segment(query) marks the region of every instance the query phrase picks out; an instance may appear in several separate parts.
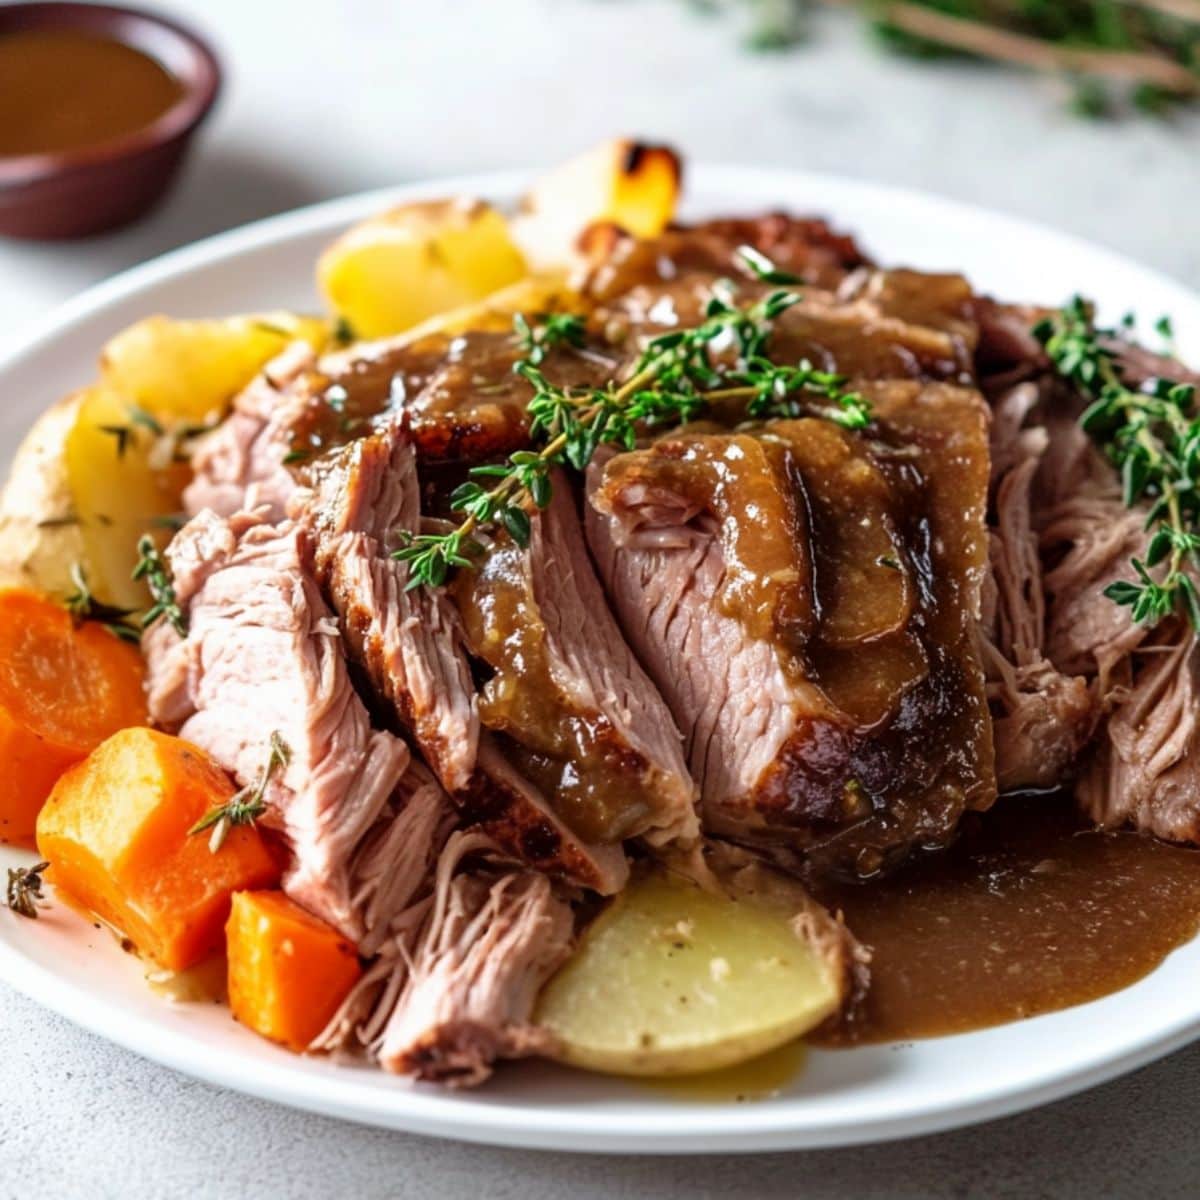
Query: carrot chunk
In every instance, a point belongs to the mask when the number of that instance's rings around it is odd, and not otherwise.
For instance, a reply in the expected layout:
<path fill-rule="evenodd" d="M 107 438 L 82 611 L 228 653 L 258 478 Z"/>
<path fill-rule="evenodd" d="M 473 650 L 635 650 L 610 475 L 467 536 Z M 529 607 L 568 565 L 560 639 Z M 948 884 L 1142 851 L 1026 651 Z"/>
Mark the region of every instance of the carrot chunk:
<path fill-rule="evenodd" d="M 143 688 L 143 663 L 136 647 L 123 643 L 95 622 L 76 625 L 62 605 L 43 593 L 17 588 L 0 590 L 0 760 L 5 766 L 0 778 L 0 841 L 31 844 L 38 813 L 60 774 L 86 757 L 104 739 L 121 728 L 145 723 L 147 716 Z"/>
<path fill-rule="evenodd" d="M 362 973 L 354 946 L 327 924 L 311 915 L 278 890 L 236 893 L 226 930 L 229 1002 L 235 1018 L 258 1033 L 297 1052 L 304 1050 L 327 1024 Z"/>
<path fill-rule="evenodd" d="M 239 889 L 274 885 L 282 873 L 275 855 L 255 826 L 234 826 L 218 852 L 211 852 L 207 836 L 190 836 L 188 830 L 210 809 L 229 800 L 235 789 L 227 776 L 203 751 L 184 740 L 146 728 L 132 728 L 113 735 L 59 780 L 37 821 L 37 850 L 51 865 L 49 880 L 128 935 L 141 953 L 168 970 L 184 970 L 219 948 L 233 893 Z"/>

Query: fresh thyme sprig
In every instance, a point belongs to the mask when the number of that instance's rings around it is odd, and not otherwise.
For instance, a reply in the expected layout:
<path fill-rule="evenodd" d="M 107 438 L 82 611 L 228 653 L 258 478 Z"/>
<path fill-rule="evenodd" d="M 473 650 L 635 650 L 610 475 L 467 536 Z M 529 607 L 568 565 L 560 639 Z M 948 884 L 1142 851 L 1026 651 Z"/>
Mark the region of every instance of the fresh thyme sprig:
<path fill-rule="evenodd" d="M 277 770 L 285 769 L 291 759 L 291 750 L 278 731 L 273 731 L 270 736 L 270 749 L 268 759 L 255 784 L 241 789 L 224 804 L 212 809 L 187 831 L 191 836 L 212 829 L 208 847 L 214 855 L 220 850 L 230 830 L 237 825 L 253 825 L 266 809 L 265 793 L 270 781 Z"/>
<path fill-rule="evenodd" d="M 1079 421 L 1120 471 L 1125 505 L 1149 500 L 1146 530 L 1151 531 L 1144 556 L 1131 559 L 1136 581 L 1116 581 L 1103 593 L 1119 605 L 1131 607 L 1132 620 L 1152 626 L 1182 607 L 1195 629 L 1200 630 L 1200 597 L 1191 571 L 1200 566 L 1200 415 L 1196 410 L 1196 389 L 1192 384 L 1157 378 L 1140 389 L 1130 387 L 1122 377 L 1117 350 L 1120 332 L 1097 327 L 1092 306 L 1076 295 L 1060 312 L 1039 322 L 1033 330 L 1060 374 L 1091 400 Z M 1169 337 L 1170 322 L 1159 322 L 1158 329 Z M 1162 566 L 1157 580 L 1150 571 Z"/>
<path fill-rule="evenodd" d="M 38 906 L 43 897 L 43 883 L 42 874 L 49 866 L 49 862 L 41 861 L 30 867 L 9 868 L 7 874 L 6 901 L 9 908 L 19 915 L 33 919 L 38 918 Z"/>
<path fill-rule="evenodd" d="M 139 632 L 126 620 L 137 610 L 109 605 L 97 600 L 91 590 L 81 563 L 75 562 L 70 569 L 70 576 L 76 590 L 65 598 L 65 606 L 76 625 L 86 621 L 98 622 L 118 639 L 136 644 L 139 640 Z"/>
<path fill-rule="evenodd" d="M 144 535 L 137 544 L 139 559 L 132 575 L 133 580 L 145 580 L 154 603 L 141 618 L 142 629 L 146 629 L 164 617 L 181 637 L 186 637 L 188 630 L 187 619 L 177 600 L 168 564 L 150 535 Z"/>
<path fill-rule="evenodd" d="M 478 547 L 472 536 L 479 527 L 502 525 L 518 545 L 527 546 L 531 531 L 529 507 L 544 508 L 551 500 L 550 471 L 560 464 L 582 471 L 602 444 L 634 449 L 639 429 L 688 422 L 716 400 L 745 400 L 752 417 L 794 416 L 805 410 L 795 394 L 808 391 L 830 401 L 814 411 L 851 429 L 870 423 L 869 406 L 859 394 L 841 391 L 842 377 L 815 370 L 808 361 L 790 367 L 774 364 L 765 352 L 777 317 L 801 299 L 795 292 L 774 291 L 741 308 L 732 302 L 728 287 L 720 286 L 709 301 L 703 322 L 691 328 L 669 331 L 649 341 L 626 379 L 597 388 L 573 390 L 553 384 L 530 357 L 516 362 L 513 369 L 534 388 L 528 407 L 531 439 L 546 439 L 540 449 L 516 451 L 506 462 L 473 468 L 470 479 L 451 493 L 451 510 L 464 514 L 463 522 L 449 533 L 410 535 L 393 556 L 409 564 L 409 588 L 441 585 L 452 569 L 470 565 L 469 553 Z M 534 350 L 574 338 L 573 326 L 559 324 L 553 338 L 539 337 L 523 318 L 516 325 L 516 337 Z M 781 275 L 763 255 L 748 259 L 742 256 L 761 279 Z M 479 480 L 496 479 L 490 488 Z"/>
<path fill-rule="evenodd" d="M 519 348 L 525 352 L 525 361 L 536 367 L 542 364 L 551 349 L 563 345 L 578 348 L 583 347 L 586 328 L 584 319 L 578 315 L 566 313 L 543 313 L 532 326 L 525 316 L 519 313 L 513 317 L 514 340 Z"/>

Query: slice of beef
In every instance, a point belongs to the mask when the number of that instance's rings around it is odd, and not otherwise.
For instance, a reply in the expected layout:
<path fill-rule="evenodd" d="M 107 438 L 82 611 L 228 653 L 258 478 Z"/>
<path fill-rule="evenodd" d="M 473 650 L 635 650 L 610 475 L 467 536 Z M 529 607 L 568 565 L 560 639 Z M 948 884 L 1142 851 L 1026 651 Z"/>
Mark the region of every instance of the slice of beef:
<path fill-rule="evenodd" d="M 479 833 L 453 834 L 439 858 L 433 902 L 415 948 L 405 982 L 377 1046 L 378 1061 L 385 1069 L 457 1087 L 474 1086 L 489 1076 L 495 1060 L 546 1053 L 553 1045 L 549 1034 L 532 1023 L 533 1005 L 542 986 L 568 955 L 573 941 L 574 920 L 570 905 L 555 895 L 548 877 L 525 869 L 481 864 L 463 870 L 464 858 L 495 851 L 494 843 Z"/>
<path fill-rule="evenodd" d="M 160 623 L 145 645 L 150 674 L 151 716 L 204 749 L 243 786 L 257 784 L 268 761 L 270 736 L 276 731 L 290 750 L 289 763 L 272 776 L 266 790 L 270 821 L 281 828 L 292 854 L 284 886 L 302 905 L 356 940 L 367 931 L 352 869 L 358 849 L 375 828 L 392 799 L 403 783 L 411 761 L 406 745 L 391 734 L 374 731 L 350 682 L 335 621 L 311 574 L 305 531 L 289 521 L 277 526 L 262 523 L 263 512 L 224 519 L 207 510 L 182 529 L 167 551 L 178 600 L 190 624 L 183 642 Z M 186 671 L 186 703 L 180 686 L 160 687 L 157 681 L 178 675 Z"/>
<path fill-rule="evenodd" d="M 1122 692 L 1106 726 L 1101 746 L 1077 788 L 1077 799 L 1085 811 L 1102 827 L 1115 828 L 1128 824 L 1167 840 L 1200 843 L 1200 651 L 1191 627 L 1180 624 L 1156 633 L 1154 644 L 1135 655 L 1129 689 Z"/>
<path fill-rule="evenodd" d="M 391 557 L 404 535 L 419 530 L 419 485 L 414 448 L 403 426 L 396 424 L 352 444 L 324 464 L 317 489 L 304 501 L 315 533 L 317 566 L 340 619 L 348 646 L 378 694 L 390 702 L 400 726 L 411 736 L 445 785 L 457 796 L 469 820 L 480 824 L 515 856 L 539 868 L 605 893 L 618 890 L 627 875 L 618 835 L 597 839 L 569 828 L 547 797 L 553 793 L 537 786 L 507 761 L 512 742 L 502 751 L 488 734 L 481 736 L 476 686 L 468 664 L 464 630 L 457 610 L 443 589 L 409 589 L 408 565 Z M 591 579 L 601 610 L 610 623 L 598 585 Z M 604 672 L 604 663 L 584 655 L 585 662 Z M 628 650 L 620 642 L 619 650 L 634 670 Z M 616 648 L 601 646 L 596 655 Z M 682 766 L 676 741 L 675 758 Z"/>
<path fill-rule="evenodd" d="M 790 845 L 816 865 L 867 876 L 914 845 L 945 842 L 965 808 L 986 808 L 995 796 L 990 725 L 975 634 L 987 550 L 984 524 L 988 462 L 985 411 L 979 394 L 950 386 L 895 383 L 866 388 L 878 420 L 870 433 L 858 435 L 819 420 L 782 421 L 732 434 L 680 433 L 592 470 L 588 538 L 624 628 L 685 732 L 691 768 L 701 785 L 706 830 L 766 846 Z"/>
<path fill-rule="evenodd" d="M 479 717 L 520 772 L 535 785 L 564 824 L 587 842 L 612 845 L 637 836 L 654 844 L 695 840 L 698 834 L 693 785 L 684 762 L 679 732 L 667 707 L 618 630 L 588 556 L 574 496 L 565 475 L 555 475 L 551 503 L 534 518 L 529 548 L 522 549 L 505 534 L 497 535 L 476 567 L 460 572 L 451 587 L 463 621 L 470 650 L 492 672 L 480 691 Z"/>
<path fill-rule="evenodd" d="M 355 441 L 325 468 L 310 504 L 318 575 L 337 612 L 352 656 L 364 666 L 376 690 L 394 705 L 400 720 L 444 785 L 453 792 L 466 789 L 476 765 L 479 722 L 473 682 L 463 648 L 463 634 L 456 610 L 442 589 L 408 589 L 408 565 L 391 558 L 405 534 L 419 530 L 420 494 L 415 452 L 409 437 L 398 424 L 383 433 Z"/>
<path fill-rule="evenodd" d="M 192 459 L 193 479 L 184 492 L 185 510 L 192 515 L 206 509 L 228 518 L 240 512 L 264 509 L 270 522 L 283 520 L 295 483 L 285 461 L 291 450 L 293 425 L 309 402 L 310 382 L 316 363 L 315 354 L 306 342 L 295 342 L 268 364 L 235 399 L 229 416 L 198 445 Z"/>
<path fill-rule="evenodd" d="M 691 225 L 678 225 L 653 238 L 635 238 L 611 227 L 585 235 L 585 251 L 591 263 L 586 291 L 600 300 L 608 300 L 638 286 L 693 275 L 731 278 L 752 283 L 758 278 L 738 252 L 746 245 L 766 256 L 779 270 L 797 276 L 804 284 L 831 290 L 839 285 L 848 272 L 869 265 L 869 261 L 851 238 L 833 231 L 824 220 L 773 213 L 752 219 L 720 218 Z"/>
<path fill-rule="evenodd" d="M 774 321 L 769 353 L 775 362 L 809 361 L 821 370 L 844 374 L 855 381 L 909 378 L 971 382 L 977 334 L 970 285 L 960 276 L 923 275 L 912 271 L 863 271 L 844 278 L 837 293 L 805 289 L 796 303 Z M 703 322 L 713 293 L 729 289 L 721 282 L 731 273 L 728 266 L 721 272 L 664 270 L 650 262 L 651 274 L 637 283 L 628 272 L 621 280 L 623 291 L 596 284 L 585 286 L 584 297 L 596 304 L 591 322 L 616 344 L 639 349 L 646 338 Z M 739 283 L 734 298 L 743 305 L 780 289 L 775 285 L 747 280 Z M 730 416 L 741 419 L 741 408 Z"/>
<path fill-rule="evenodd" d="M 1066 780 L 1093 730 L 1100 712 L 1085 677 L 1062 675 L 1045 657 L 1046 615 L 1043 573 L 1033 521 L 1032 490 L 1048 440 L 1043 427 L 1023 424 L 1038 402 L 1038 387 L 1026 382 L 1011 389 L 996 401 L 991 429 L 993 516 L 989 530 L 990 591 L 981 636 L 992 712 L 997 778 L 1001 791 L 1055 787 Z"/>
<path fill-rule="evenodd" d="M 478 462 L 501 457 L 528 444 L 529 436 L 526 408 L 534 392 L 527 380 L 513 372 L 513 364 L 527 356 L 508 321 L 504 327 L 403 335 L 322 358 L 320 379 L 309 380 L 310 400 L 301 417 L 293 423 L 291 450 L 296 455 L 317 455 L 403 418 L 422 462 Z M 599 347 L 582 353 L 566 346 L 550 349 L 542 366 L 559 384 L 575 387 L 599 386 L 610 377 L 623 357 Z"/>

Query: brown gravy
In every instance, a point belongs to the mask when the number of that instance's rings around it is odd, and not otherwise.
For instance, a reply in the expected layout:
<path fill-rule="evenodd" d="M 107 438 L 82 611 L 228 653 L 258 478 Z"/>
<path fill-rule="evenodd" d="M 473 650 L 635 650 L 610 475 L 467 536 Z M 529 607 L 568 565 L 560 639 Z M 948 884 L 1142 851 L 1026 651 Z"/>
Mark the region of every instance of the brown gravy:
<path fill-rule="evenodd" d="M 824 886 L 817 891 L 822 901 L 843 911 L 848 925 L 874 952 L 871 987 L 860 1010 L 838 1027 L 812 1040 L 829 1046 L 943 1035 L 991 1026 L 1084 1003 L 1126 987 L 1151 972 L 1170 952 L 1200 932 L 1200 851 L 1173 846 L 1131 833 L 1103 833 L 1088 828 L 1066 795 L 1003 798 L 989 814 L 968 814 L 960 838 L 950 850 L 918 861 L 891 878 L 864 885 Z"/>
<path fill-rule="evenodd" d="M 107 142 L 146 127 L 175 103 L 182 93 L 182 85 L 154 59 L 118 41 L 67 30 L 34 29 L 0 35 L 0 157 L 64 151 Z"/>

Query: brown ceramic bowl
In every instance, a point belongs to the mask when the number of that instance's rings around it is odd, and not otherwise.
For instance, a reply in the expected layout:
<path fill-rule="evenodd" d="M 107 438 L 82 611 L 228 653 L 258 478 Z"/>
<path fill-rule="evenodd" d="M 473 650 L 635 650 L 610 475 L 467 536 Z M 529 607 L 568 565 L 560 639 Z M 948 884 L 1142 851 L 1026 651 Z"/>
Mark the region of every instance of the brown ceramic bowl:
<path fill-rule="evenodd" d="M 216 57 L 204 41 L 178 24 L 150 13 L 123 7 L 77 3 L 19 3 L 0 6 L 0 35 L 26 29 L 73 29 L 120 41 L 154 58 L 181 83 L 182 94 L 170 108 L 149 125 L 133 133 L 95 145 L 67 151 L 0 157 L 0 235 L 34 239 L 78 238 L 118 226 L 139 217 L 161 197 L 175 177 L 193 134 L 212 107 L 219 89 L 220 72 Z"/>

